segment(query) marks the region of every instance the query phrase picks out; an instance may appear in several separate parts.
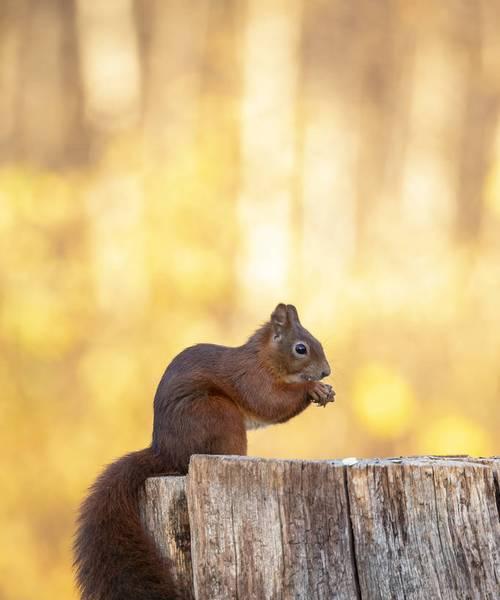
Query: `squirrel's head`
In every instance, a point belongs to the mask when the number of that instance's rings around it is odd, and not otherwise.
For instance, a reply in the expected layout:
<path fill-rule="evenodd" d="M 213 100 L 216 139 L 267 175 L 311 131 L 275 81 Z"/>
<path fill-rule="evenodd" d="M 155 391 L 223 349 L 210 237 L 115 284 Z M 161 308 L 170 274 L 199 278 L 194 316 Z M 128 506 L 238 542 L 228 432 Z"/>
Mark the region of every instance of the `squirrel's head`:
<path fill-rule="evenodd" d="M 276 368 L 286 383 L 299 383 L 307 381 L 318 381 L 329 375 L 331 371 L 322 346 L 318 340 L 314 337 L 301 325 L 296 308 L 292 305 L 286 305 L 280 302 L 272 313 L 270 322 L 271 330 L 270 345 L 271 355 L 275 363 Z"/>

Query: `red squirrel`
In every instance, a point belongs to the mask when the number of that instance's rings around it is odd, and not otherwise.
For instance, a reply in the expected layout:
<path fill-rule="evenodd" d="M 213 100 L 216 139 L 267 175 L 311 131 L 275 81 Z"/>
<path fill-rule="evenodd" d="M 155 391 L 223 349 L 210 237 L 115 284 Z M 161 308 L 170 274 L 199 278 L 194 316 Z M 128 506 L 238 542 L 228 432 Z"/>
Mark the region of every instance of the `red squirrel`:
<path fill-rule="evenodd" d="M 324 406 L 334 398 L 332 387 L 319 381 L 330 374 L 330 368 L 321 345 L 300 323 L 296 307 L 279 303 L 272 314 L 270 320 L 254 333 L 242 347 L 227 347 L 210 344 L 199 344 L 188 348 L 175 357 L 166 369 L 155 394 L 152 442 L 148 448 L 126 455 L 107 467 L 94 484 L 81 506 L 74 546 L 76 574 L 82 600 L 167 600 L 180 598 L 179 592 L 175 590 L 169 571 L 141 524 L 139 506 L 141 492 L 148 477 L 159 475 L 186 474 L 191 454 L 245 455 L 247 451 L 246 430 L 263 425 L 285 422 L 301 412 L 312 403 Z"/>

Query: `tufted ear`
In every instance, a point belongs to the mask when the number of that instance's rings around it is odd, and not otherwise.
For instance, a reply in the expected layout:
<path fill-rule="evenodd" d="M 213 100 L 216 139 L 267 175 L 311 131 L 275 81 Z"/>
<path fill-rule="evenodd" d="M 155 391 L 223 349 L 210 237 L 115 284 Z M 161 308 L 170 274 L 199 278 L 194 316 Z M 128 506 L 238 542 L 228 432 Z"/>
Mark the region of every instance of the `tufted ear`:
<path fill-rule="evenodd" d="M 288 320 L 291 324 L 292 323 L 300 324 L 300 322 L 297 310 L 295 306 L 291 305 L 287 305 L 286 308 Z"/>
<path fill-rule="evenodd" d="M 288 325 L 288 317 L 287 306 L 283 303 L 279 303 L 276 307 L 271 315 L 271 321 L 274 337 L 276 340 L 280 338 L 283 331 Z"/>

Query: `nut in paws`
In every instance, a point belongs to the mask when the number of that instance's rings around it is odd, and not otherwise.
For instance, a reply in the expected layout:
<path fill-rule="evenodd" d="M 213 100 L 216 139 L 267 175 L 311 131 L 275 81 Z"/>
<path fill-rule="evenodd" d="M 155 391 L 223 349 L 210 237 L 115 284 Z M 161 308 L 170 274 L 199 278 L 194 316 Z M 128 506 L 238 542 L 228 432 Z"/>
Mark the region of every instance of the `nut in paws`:
<path fill-rule="evenodd" d="M 334 401 L 335 393 L 333 389 L 330 385 L 318 382 L 310 392 L 309 390 L 309 397 L 313 403 L 319 406 L 326 406 L 327 403 Z"/>

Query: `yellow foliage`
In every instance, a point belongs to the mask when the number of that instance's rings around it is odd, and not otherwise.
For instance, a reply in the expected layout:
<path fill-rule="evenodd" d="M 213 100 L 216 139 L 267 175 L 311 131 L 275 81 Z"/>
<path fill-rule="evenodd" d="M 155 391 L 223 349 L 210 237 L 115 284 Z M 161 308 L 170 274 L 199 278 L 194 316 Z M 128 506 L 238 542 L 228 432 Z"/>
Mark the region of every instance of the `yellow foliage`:
<path fill-rule="evenodd" d="M 412 423 L 416 407 L 414 395 L 411 387 L 401 374 L 387 366 L 380 364 L 368 364 L 357 371 L 354 376 L 353 395 L 353 408 L 360 423 L 369 433 L 384 438 L 397 438 L 408 430 Z"/>
<path fill-rule="evenodd" d="M 2 299 L 0 317 L 2 352 L 0 359 L 0 432 L 5 467 L 0 478 L 4 542 L 0 550 L 0 571 L 7 600 L 75 597 L 72 580 L 70 542 L 78 502 L 103 464 L 128 451 L 149 444 L 152 415 L 152 400 L 157 382 L 170 358 L 184 347 L 197 342 L 241 343 L 258 323 L 243 317 L 235 303 L 233 262 L 239 241 L 230 227 L 220 227 L 231 208 L 224 202 L 197 203 L 198 186 L 186 182 L 183 194 L 177 195 L 153 172 L 142 180 L 129 173 L 137 219 L 120 213 L 120 197 L 129 184 L 111 185 L 103 174 L 88 172 L 77 192 L 81 197 L 105 189 L 97 206 L 87 201 L 79 205 L 73 202 L 74 176 L 46 175 L 17 169 L 0 173 L 0 230 Z M 449 308 L 458 295 L 454 278 L 443 278 L 424 299 L 413 299 L 400 272 L 380 270 L 335 283 L 344 298 L 360 298 L 351 306 L 344 301 L 336 308 L 323 299 L 321 320 L 317 317 L 318 297 L 300 305 L 304 325 L 316 322 L 334 368 L 333 384 L 337 392 L 337 404 L 323 409 L 313 408 L 288 424 L 250 434 L 250 452 L 266 456 L 318 458 L 391 452 L 403 435 L 413 439 L 412 452 L 488 453 L 497 451 L 491 440 L 498 417 L 493 381 L 497 339 L 493 335 L 496 312 L 490 299 L 474 292 Z M 418 417 L 430 407 L 417 409 L 416 390 L 399 364 L 401 357 L 413 360 L 420 376 L 426 362 L 425 375 L 439 383 L 443 398 L 454 396 L 462 378 L 481 373 L 474 382 L 494 416 L 482 427 L 462 415 L 462 398 L 454 406 L 454 412 L 430 422 Z M 450 336 L 447 351 L 453 353 L 456 369 L 448 376 L 447 363 L 442 364 L 442 328 L 459 327 L 472 347 Z M 381 360 L 366 362 L 349 348 L 357 336 L 367 356 L 383 336 L 394 348 Z M 472 305 L 483 315 L 483 336 L 477 327 L 464 329 Z M 490 340 L 479 363 L 474 355 L 480 340 Z M 308 286 L 304 280 L 299 296 L 306 299 Z M 423 347 L 408 344 L 408 339 L 420 339 Z M 103 304 L 99 291 L 104 287 L 107 297 Z M 485 277 L 477 270 L 479 286 Z M 379 324 L 393 329 L 378 331 Z M 337 376 L 337 360 L 343 363 Z M 497 288 L 485 279 L 492 292 Z"/>
<path fill-rule="evenodd" d="M 478 424 L 459 415 L 445 415 L 429 422 L 419 431 L 417 439 L 417 452 L 424 454 L 432 453 L 433 454 L 456 455 L 464 454 L 476 456 L 486 456 L 495 451 L 490 434 Z"/>
<path fill-rule="evenodd" d="M 154 170 L 142 176 L 130 166 L 123 180 L 115 172 L 119 165 L 109 165 L 110 173 L 88 170 L 77 175 L 48 175 L 20 169 L 0 171 L 0 346 L 0 438 L 2 457 L 0 508 L 5 541 L 0 549 L 1 593 L 6 600 L 75 598 L 71 570 L 71 537 L 78 503 L 102 466 L 122 454 L 150 443 L 154 390 L 168 361 L 184 347 L 199 342 L 241 344 L 281 297 L 268 300 L 254 281 L 245 282 L 252 293 L 245 306 L 270 304 L 265 313 L 248 314 L 241 307 L 235 257 L 251 222 L 236 225 L 235 210 L 229 199 L 203 189 L 188 177 Z M 410 276 L 398 265 L 384 265 L 340 277 L 324 263 L 324 288 L 315 288 L 299 270 L 295 277 L 302 321 L 323 341 L 333 368 L 332 382 L 337 392 L 337 403 L 324 409 L 314 407 L 290 423 L 250 434 L 250 452 L 273 457 L 329 458 L 348 455 L 363 456 L 401 452 L 498 454 L 494 441 L 499 417 L 496 387 L 500 347 L 497 302 L 499 283 L 491 276 L 499 259 L 492 251 L 464 277 L 461 258 L 451 247 L 431 277 L 428 264 L 409 256 Z M 456 392 L 462 389 L 479 398 L 477 421 L 466 416 L 469 398 Z M 432 398 L 442 398 L 437 408 Z"/>

